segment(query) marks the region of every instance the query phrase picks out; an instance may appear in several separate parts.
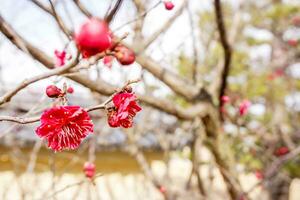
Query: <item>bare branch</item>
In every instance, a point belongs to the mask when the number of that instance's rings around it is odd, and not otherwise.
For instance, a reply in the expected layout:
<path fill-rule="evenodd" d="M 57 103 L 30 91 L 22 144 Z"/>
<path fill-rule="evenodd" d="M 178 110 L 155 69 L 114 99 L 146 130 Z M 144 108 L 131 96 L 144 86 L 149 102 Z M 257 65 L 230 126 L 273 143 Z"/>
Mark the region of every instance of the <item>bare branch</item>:
<path fill-rule="evenodd" d="M 66 66 L 57 68 L 43 74 L 25 80 L 18 85 L 13 89 L 7 92 L 7 93 L 0 97 L 0 105 L 2 105 L 2 104 L 10 101 L 12 97 L 16 95 L 19 91 L 25 88 L 29 85 L 38 81 L 51 77 L 51 76 L 60 75 L 66 72 L 70 69 L 76 66 L 78 62 L 78 55 L 80 54 L 77 54 L 76 58 L 71 62 L 68 64 Z"/>
<path fill-rule="evenodd" d="M 154 4 L 151 8 L 147 10 L 143 13 L 137 17 L 132 20 L 129 21 L 121 25 L 112 31 L 115 32 L 119 30 L 125 26 L 126 26 L 133 23 L 137 21 L 141 18 L 144 18 L 148 13 L 159 5 L 161 5 L 159 4 L 163 1 L 159 0 L 156 4 Z"/>
<path fill-rule="evenodd" d="M 141 44 L 142 47 L 140 48 L 141 50 L 145 49 L 150 45 L 163 33 L 168 30 L 175 21 L 182 13 L 187 4 L 188 1 L 186 0 L 184 0 L 183 4 L 181 6 L 167 22 L 160 27 L 162 28 L 160 28 L 147 39 L 144 44 Z"/>
<path fill-rule="evenodd" d="M 22 124 L 26 124 L 38 122 L 40 119 L 40 117 L 38 116 L 32 117 L 28 117 L 24 118 L 20 117 L 4 116 L 0 116 L 0 122 L 3 121 L 8 121 L 17 123 Z"/>
<path fill-rule="evenodd" d="M 215 13 L 216 21 L 220 37 L 220 40 L 223 48 L 224 54 L 224 63 L 221 75 L 221 84 L 218 97 L 219 97 L 220 107 L 222 107 L 222 103 L 221 98 L 225 93 L 225 92 L 227 85 L 227 77 L 229 73 L 230 68 L 231 58 L 232 53 L 230 45 L 227 39 L 226 29 L 225 29 L 223 17 L 222 8 L 220 0 L 216 0 L 214 1 Z"/>
<path fill-rule="evenodd" d="M 108 24 L 112 22 L 113 18 L 116 16 L 117 12 L 120 8 L 123 1 L 124 0 L 117 0 L 117 2 L 114 7 L 109 13 L 108 15 L 104 17 L 105 20 Z"/>
<path fill-rule="evenodd" d="M 52 14 L 60 28 L 64 33 L 69 40 L 72 40 L 72 34 L 73 36 L 72 32 L 67 29 L 65 25 L 62 21 L 62 20 L 58 15 L 55 8 L 54 3 L 53 5 L 52 0 L 48 0 L 51 6 L 52 12 Z"/>
<path fill-rule="evenodd" d="M 82 13 L 85 13 L 83 14 L 90 18 L 91 16 L 92 18 L 92 15 L 84 6 L 80 1 L 81 0 L 73 0 L 73 1 L 75 4 L 79 9 Z"/>

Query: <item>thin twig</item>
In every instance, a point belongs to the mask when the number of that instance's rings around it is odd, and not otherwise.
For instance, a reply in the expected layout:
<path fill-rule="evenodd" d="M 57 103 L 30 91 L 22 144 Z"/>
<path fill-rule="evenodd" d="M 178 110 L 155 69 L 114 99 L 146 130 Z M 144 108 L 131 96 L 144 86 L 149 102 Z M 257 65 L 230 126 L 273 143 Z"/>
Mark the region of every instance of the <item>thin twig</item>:
<path fill-rule="evenodd" d="M 137 17 L 121 25 L 112 31 L 115 32 L 119 30 L 125 26 L 126 26 L 137 21 L 141 18 L 145 17 L 148 13 L 159 5 L 161 5 L 159 4 L 163 1 L 159 0 L 156 4 L 146 11 Z"/>
<path fill-rule="evenodd" d="M 81 185 L 82 184 L 86 182 L 86 179 L 83 180 L 69 185 L 68 185 L 60 189 L 55 191 L 51 194 L 48 196 L 39 198 L 39 200 L 43 200 L 51 198 L 64 191 L 75 186 Z M 93 179 L 93 181 L 97 179 L 99 177 L 104 175 L 102 174 L 97 174 Z"/>
<path fill-rule="evenodd" d="M 53 15 L 53 16 L 55 19 L 60 28 L 64 33 L 68 39 L 68 40 L 72 40 L 72 34 L 73 36 L 72 32 L 71 32 L 67 29 L 65 25 L 62 21 L 62 20 L 58 15 L 55 8 L 54 3 L 53 5 L 52 0 L 48 0 L 51 6 L 52 11 Z"/>
<path fill-rule="evenodd" d="M 19 91 L 23 89 L 29 85 L 36 82 L 50 77 L 53 76 L 62 74 L 66 72 L 73 67 L 78 63 L 78 55 L 80 54 L 77 54 L 76 58 L 71 62 L 63 67 L 58 68 L 51 70 L 48 72 L 31 78 L 23 81 L 23 82 L 18 85 L 13 89 L 9 91 L 1 97 L 0 98 L 0 105 L 2 105 L 2 104 L 10 101 L 12 97 L 16 95 Z"/>

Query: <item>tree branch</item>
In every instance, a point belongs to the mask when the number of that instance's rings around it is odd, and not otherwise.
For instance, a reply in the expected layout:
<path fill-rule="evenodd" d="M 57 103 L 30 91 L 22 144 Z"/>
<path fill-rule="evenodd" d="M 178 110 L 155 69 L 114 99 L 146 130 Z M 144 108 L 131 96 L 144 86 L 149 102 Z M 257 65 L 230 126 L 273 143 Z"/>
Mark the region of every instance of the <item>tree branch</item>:
<path fill-rule="evenodd" d="M 223 103 L 222 104 L 221 98 L 225 93 L 225 92 L 227 85 L 227 79 L 229 72 L 230 68 L 231 58 L 232 53 L 231 48 L 227 39 L 226 29 L 225 29 L 223 17 L 222 9 L 220 0 L 215 0 L 214 3 L 215 13 L 216 21 L 219 33 L 221 43 L 223 48 L 224 54 L 224 63 L 221 75 L 221 84 L 218 97 L 219 97 L 220 107 L 222 107 Z"/>
<path fill-rule="evenodd" d="M 105 20 L 108 24 L 112 22 L 113 18 L 116 16 L 117 12 L 120 8 L 123 1 L 124 0 L 117 0 L 117 1 L 114 7 L 109 13 L 108 15 L 104 17 Z"/>

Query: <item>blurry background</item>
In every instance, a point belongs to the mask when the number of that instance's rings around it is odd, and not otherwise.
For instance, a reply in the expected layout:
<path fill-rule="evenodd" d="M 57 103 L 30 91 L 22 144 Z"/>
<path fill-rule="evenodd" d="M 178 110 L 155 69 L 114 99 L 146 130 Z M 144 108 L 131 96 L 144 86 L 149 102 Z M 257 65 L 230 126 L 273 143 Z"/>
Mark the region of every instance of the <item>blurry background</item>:
<path fill-rule="evenodd" d="M 109 128 L 104 110 L 91 113 L 95 127 L 95 133 L 86 138 L 78 150 L 54 153 L 36 135 L 34 130 L 38 123 L 24 125 L 8 122 L 0 122 L 0 199 L 156 199 L 288 199 L 295 200 L 300 198 L 300 160 L 299 155 L 300 121 L 300 2 L 296 0 L 222 0 L 223 19 L 232 53 L 225 94 L 231 99 L 221 109 L 222 119 L 214 120 L 219 127 L 213 130 L 219 136 L 210 138 L 205 118 L 188 116 L 208 99 L 200 98 L 200 103 L 185 97 L 192 89 L 205 88 L 211 96 L 211 105 L 218 106 L 219 77 L 224 63 L 224 55 L 215 16 L 215 1 L 172 0 L 175 6 L 172 11 L 167 11 L 160 0 L 124 0 L 110 26 L 114 34 L 121 37 L 128 31 L 129 35 L 125 40 L 135 51 L 138 56 L 136 63 L 123 67 L 115 61 L 110 69 L 100 61 L 79 74 L 99 85 L 107 83 L 115 88 L 123 86 L 126 81 L 141 78 L 141 82 L 134 85 L 134 91 L 142 95 L 141 102 L 143 109 L 136 117 L 134 127 L 130 129 Z M 0 8 L 2 31 L 4 22 L 8 24 L 25 40 L 54 60 L 54 50 L 63 50 L 68 43 L 67 37 L 63 34 L 51 12 L 49 0 L 0 0 Z M 65 82 L 73 87 L 75 92 L 68 95 L 69 104 L 87 107 L 104 102 L 109 94 L 61 76 L 56 76 L 32 84 L 21 91 L 9 102 L 0 106 L 0 115 L 19 116 L 34 116 L 51 105 L 52 100 L 46 97 L 44 90 L 47 85 L 55 83 L 60 86 Z M 0 34 L 0 95 L 4 94 L 23 80 L 50 71 L 29 51 L 22 51 L 12 44 L 5 34 Z M 92 15 L 102 18 L 116 2 L 112 0 L 52 0 L 57 13 L 68 29 L 76 31 L 87 18 L 84 8 Z M 98 176 L 94 184 L 83 176 L 83 164 L 89 160 L 95 162 Z M 246 115 L 239 114 L 239 107 L 243 100 L 248 100 L 252 103 Z M 238 195 L 232 194 L 227 189 L 231 184 L 240 189 Z M 155 69 L 163 69 L 175 82 L 161 76 Z M 69 44 L 66 51 L 74 56 L 74 44 Z M 281 147 L 287 148 L 290 153 L 277 153 Z M 153 100 L 148 100 L 145 96 L 151 96 Z"/>

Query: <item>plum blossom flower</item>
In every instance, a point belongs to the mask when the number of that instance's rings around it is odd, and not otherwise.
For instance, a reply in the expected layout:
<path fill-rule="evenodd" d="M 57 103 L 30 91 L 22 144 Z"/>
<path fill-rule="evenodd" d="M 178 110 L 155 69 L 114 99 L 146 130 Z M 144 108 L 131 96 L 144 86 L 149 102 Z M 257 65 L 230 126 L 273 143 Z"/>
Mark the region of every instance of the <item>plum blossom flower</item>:
<path fill-rule="evenodd" d="M 251 105 L 251 102 L 248 100 L 244 100 L 240 103 L 239 108 L 239 112 L 240 116 L 243 116 L 248 113 L 248 111 Z"/>
<path fill-rule="evenodd" d="M 133 123 L 133 118 L 136 114 L 137 112 L 141 111 L 141 107 L 137 104 L 137 98 L 135 94 L 133 93 L 126 92 L 122 92 L 115 95 L 114 96 L 112 100 L 114 105 L 114 107 L 110 108 L 108 111 L 108 124 L 112 127 L 119 127 L 121 126 L 125 128 L 129 128 L 132 127 Z"/>
<path fill-rule="evenodd" d="M 50 108 L 44 111 L 40 119 L 41 124 L 36 130 L 37 135 L 42 138 L 46 139 L 48 143 L 48 147 L 56 151 L 60 151 L 66 149 L 74 149 L 78 148 L 81 142 L 89 133 L 93 133 L 93 124 L 88 114 L 84 109 L 79 106 L 58 106 Z"/>

